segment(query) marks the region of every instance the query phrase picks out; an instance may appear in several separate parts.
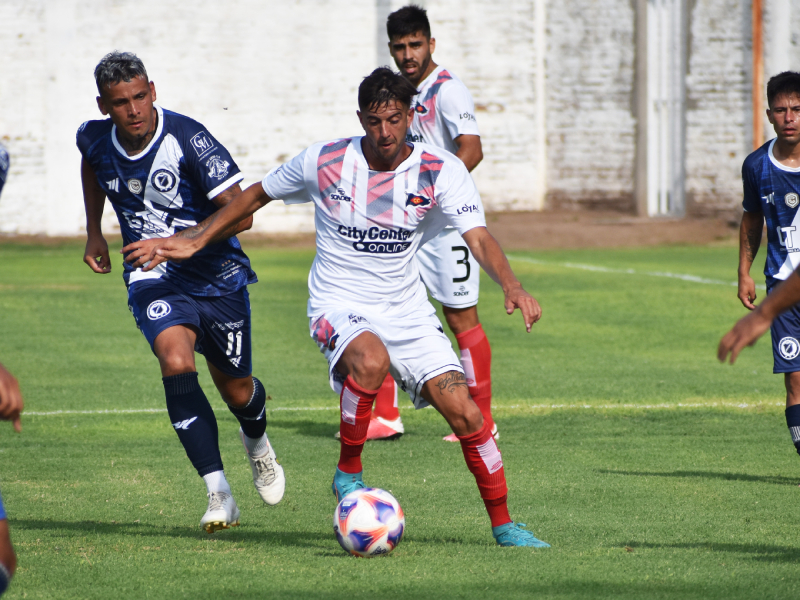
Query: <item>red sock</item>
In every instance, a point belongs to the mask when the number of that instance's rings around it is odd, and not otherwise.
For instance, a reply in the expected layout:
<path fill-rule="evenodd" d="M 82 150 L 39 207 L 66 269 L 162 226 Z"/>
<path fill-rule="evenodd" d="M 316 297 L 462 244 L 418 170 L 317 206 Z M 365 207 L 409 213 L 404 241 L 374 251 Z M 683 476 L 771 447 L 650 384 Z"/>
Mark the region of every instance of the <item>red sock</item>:
<path fill-rule="evenodd" d="M 349 375 L 345 380 L 340 398 L 340 437 L 341 443 L 338 467 L 344 473 L 357 473 L 362 471 L 361 455 L 366 439 L 373 402 L 379 390 L 367 390 L 359 386 Z"/>
<path fill-rule="evenodd" d="M 397 390 L 395 380 L 388 374 L 379 390 L 375 399 L 375 405 L 372 417 L 380 417 L 387 420 L 393 421 L 400 417 L 397 402 Z"/>
<path fill-rule="evenodd" d="M 480 324 L 455 336 L 461 352 L 461 362 L 465 372 L 469 393 L 479 408 L 485 420 L 489 425 L 490 431 L 494 426 L 494 421 L 491 412 L 491 349 L 487 338 Z"/>
<path fill-rule="evenodd" d="M 491 434 L 491 429 L 485 420 L 483 426 L 476 432 L 459 438 L 467 466 L 475 477 L 481 497 L 484 501 L 493 526 L 501 525 L 511 521 L 507 507 L 507 487 L 501 455 L 494 439 Z"/>

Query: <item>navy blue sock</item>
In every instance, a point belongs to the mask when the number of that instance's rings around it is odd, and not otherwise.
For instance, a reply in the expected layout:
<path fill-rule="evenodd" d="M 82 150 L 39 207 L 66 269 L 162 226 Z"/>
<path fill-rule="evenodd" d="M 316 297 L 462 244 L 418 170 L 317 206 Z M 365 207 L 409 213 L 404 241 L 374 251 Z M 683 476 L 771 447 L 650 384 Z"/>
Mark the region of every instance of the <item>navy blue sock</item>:
<path fill-rule="evenodd" d="M 223 469 L 218 443 L 218 428 L 213 410 L 199 384 L 197 371 L 163 378 L 168 414 L 188 457 L 200 476 Z"/>
<path fill-rule="evenodd" d="M 786 421 L 794 444 L 797 450 L 798 454 L 800 454 L 800 405 L 795 405 L 788 407 L 785 411 Z"/>
<path fill-rule="evenodd" d="M 6 590 L 10 582 L 10 575 L 4 564 L 0 563 L 0 595 L 1 597 Z"/>
<path fill-rule="evenodd" d="M 265 412 L 265 407 L 266 393 L 262 384 L 256 377 L 253 377 L 254 391 L 250 401 L 246 406 L 239 408 L 228 406 L 229 410 L 234 414 L 240 423 L 243 433 L 248 437 L 252 439 L 259 439 L 265 432 L 267 422 Z"/>

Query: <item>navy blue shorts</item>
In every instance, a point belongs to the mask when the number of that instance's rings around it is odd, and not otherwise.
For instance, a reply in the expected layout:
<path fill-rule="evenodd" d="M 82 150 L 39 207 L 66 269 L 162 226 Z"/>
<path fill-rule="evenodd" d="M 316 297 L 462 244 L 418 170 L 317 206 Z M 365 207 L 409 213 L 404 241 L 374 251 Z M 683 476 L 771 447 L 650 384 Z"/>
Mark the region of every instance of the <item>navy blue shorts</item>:
<path fill-rule="evenodd" d="M 140 281 L 130 286 L 128 292 L 129 308 L 135 318 L 137 326 L 148 341 L 152 350 L 156 337 L 167 328 L 179 325 L 190 325 L 198 334 L 195 349 L 220 371 L 231 377 L 242 378 L 249 376 L 252 370 L 251 343 L 251 326 L 249 296 L 246 286 L 229 295 L 210 297 L 192 296 L 185 294 L 169 282 L 160 279 Z"/>
<path fill-rule="evenodd" d="M 800 371 L 800 305 L 795 305 L 777 317 L 773 322 L 771 329 L 772 342 L 774 362 L 773 373 L 788 373 Z M 769 286 L 768 292 L 769 294 L 780 281 L 776 281 L 773 285 Z"/>

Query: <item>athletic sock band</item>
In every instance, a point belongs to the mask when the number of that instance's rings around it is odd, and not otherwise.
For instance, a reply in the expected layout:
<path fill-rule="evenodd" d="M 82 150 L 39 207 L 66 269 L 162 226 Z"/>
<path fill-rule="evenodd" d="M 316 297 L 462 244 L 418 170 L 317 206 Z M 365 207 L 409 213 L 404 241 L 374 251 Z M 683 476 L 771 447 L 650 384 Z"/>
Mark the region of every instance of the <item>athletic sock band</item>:
<path fill-rule="evenodd" d="M 197 371 L 163 378 L 168 413 L 172 424 L 184 448 L 189 459 L 201 477 L 211 472 L 224 470 L 219 450 L 217 422 L 212 408 L 199 384 Z"/>
<path fill-rule="evenodd" d="M 480 323 L 472 328 L 455 336 L 461 353 L 461 362 L 464 369 L 469 393 L 477 405 L 490 429 L 494 428 L 494 422 L 491 410 L 492 389 L 491 384 L 491 362 L 492 358 L 490 344 Z"/>
<path fill-rule="evenodd" d="M 256 377 L 252 377 L 253 383 L 253 393 L 248 403 L 242 407 L 234 407 L 228 405 L 229 410 L 237 419 L 245 436 L 254 439 L 260 439 L 264 434 L 266 429 L 267 421 L 265 413 L 265 407 L 266 393 L 263 385 Z"/>
<path fill-rule="evenodd" d="M 785 413 L 786 420 L 793 443 L 799 455 L 800 453 L 800 404 L 796 405 L 793 405 L 786 408 Z"/>
<path fill-rule="evenodd" d="M 374 400 L 380 390 L 368 390 L 358 385 L 349 375 L 345 380 L 340 398 L 340 456 L 338 466 L 339 470 L 345 473 L 358 473 L 363 470 L 361 456 L 366 439 Z"/>

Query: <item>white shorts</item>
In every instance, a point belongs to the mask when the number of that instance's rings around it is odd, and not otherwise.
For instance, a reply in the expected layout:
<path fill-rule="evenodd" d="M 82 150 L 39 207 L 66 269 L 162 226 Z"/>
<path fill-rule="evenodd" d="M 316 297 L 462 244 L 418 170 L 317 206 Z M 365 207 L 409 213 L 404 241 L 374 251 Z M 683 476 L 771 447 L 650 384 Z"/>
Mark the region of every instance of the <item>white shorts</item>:
<path fill-rule="evenodd" d="M 351 341 L 365 331 L 370 331 L 379 337 L 386 347 L 390 357 L 390 373 L 401 388 L 408 393 L 417 409 L 428 406 L 428 402 L 421 397 L 422 384 L 435 377 L 450 371 L 463 372 L 463 368 L 453 350 L 450 340 L 444 333 L 440 323 L 435 315 L 412 316 L 400 318 L 374 314 L 362 309 L 350 310 L 333 306 L 331 309 L 309 318 L 311 336 L 327 359 L 331 387 L 337 394 L 341 393 L 344 377 L 335 368 L 344 350 Z"/>
<path fill-rule="evenodd" d="M 421 277 L 431 296 L 445 306 L 453 308 L 466 308 L 478 304 L 479 290 L 480 266 L 471 254 L 465 242 L 456 229 L 447 228 L 420 248 L 416 255 L 419 265 Z"/>

